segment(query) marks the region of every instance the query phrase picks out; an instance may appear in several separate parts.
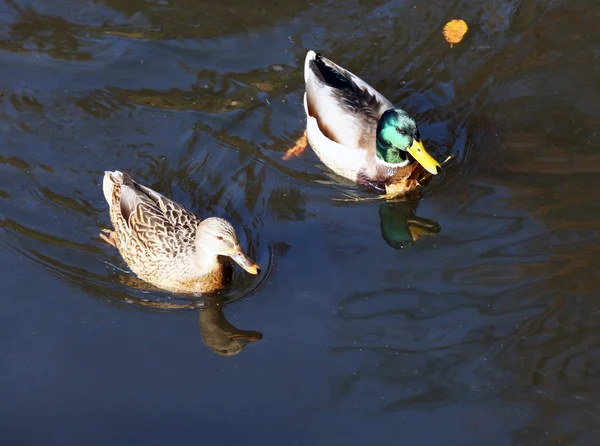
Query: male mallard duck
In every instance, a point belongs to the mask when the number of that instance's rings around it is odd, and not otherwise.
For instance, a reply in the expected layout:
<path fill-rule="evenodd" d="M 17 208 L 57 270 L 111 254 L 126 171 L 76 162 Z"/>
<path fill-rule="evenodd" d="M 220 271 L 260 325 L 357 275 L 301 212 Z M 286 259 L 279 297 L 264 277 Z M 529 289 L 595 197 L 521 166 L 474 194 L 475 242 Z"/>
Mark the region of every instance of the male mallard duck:
<path fill-rule="evenodd" d="M 133 272 L 142 279 L 162 289 L 180 293 L 194 293 L 211 292 L 221 288 L 229 282 L 232 276 L 232 266 L 227 257 L 231 258 L 250 274 L 259 274 L 260 267 L 247 256 L 241 247 L 233 226 L 224 219 L 213 217 L 202 220 L 182 206 L 149 188 L 133 181 L 127 172 L 106 171 L 103 182 L 103 192 L 110 209 L 110 215 L 114 230 L 103 230 L 110 235 L 99 234 L 103 239 L 117 248 Z"/>
<path fill-rule="evenodd" d="M 307 116 L 307 138 L 312 148 L 321 161 L 337 174 L 360 184 L 390 193 L 405 193 L 418 187 L 420 178 L 427 172 L 436 176 L 442 166 L 424 149 L 415 120 L 405 111 L 394 107 L 385 97 L 364 81 L 352 73 L 313 51 L 309 51 L 306 56 L 304 72 L 306 87 L 304 105 Z"/>

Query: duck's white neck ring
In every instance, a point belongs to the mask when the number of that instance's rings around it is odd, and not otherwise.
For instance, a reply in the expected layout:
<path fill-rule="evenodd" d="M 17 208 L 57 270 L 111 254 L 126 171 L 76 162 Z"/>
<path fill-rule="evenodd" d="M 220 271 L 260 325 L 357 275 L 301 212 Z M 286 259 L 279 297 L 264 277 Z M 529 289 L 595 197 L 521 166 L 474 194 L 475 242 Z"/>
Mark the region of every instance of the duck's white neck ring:
<path fill-rule="evenodd" d="M 401 163 L 389 163 L 385 161 L 378 157 L 376 157 L 377 163 L 391 169 L 395 169 L 407 166 L 410 162 L 410 161 L 407 156 L 407 159 Z"/>

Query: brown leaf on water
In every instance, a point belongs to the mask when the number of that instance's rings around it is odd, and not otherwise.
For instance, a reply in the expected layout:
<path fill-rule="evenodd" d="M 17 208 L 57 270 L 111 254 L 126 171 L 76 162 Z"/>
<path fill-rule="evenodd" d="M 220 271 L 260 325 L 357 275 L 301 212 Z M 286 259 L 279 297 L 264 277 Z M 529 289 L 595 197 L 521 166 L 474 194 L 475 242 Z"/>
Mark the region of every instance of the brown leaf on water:
<path fill-rule="evenodd" d="M 265 92 L 271 92 L 274 88 L 275 87 L 271 84 L 267 83 L 253 83 L 252 85 L 261 90 Z"/>
<path fill-rule="evenodd" d="M 455 19 L 448 22 L 445 26 L 443 32 L 445 39 L 451 44 L 451 48 L 455 44 L 461 41 L 468 30 L 468 27 L 465 21 L 459 19 Z"/>

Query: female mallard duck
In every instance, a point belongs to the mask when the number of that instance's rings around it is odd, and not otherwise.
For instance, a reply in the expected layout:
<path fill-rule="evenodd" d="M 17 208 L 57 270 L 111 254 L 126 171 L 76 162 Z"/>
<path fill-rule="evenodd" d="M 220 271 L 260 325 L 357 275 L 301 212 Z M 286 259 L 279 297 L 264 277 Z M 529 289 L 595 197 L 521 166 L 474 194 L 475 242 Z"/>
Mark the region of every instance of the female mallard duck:
<path fill-rule="evenodd" d="M 117 248 L 133 272 L 142 279 L 160 288 L 177 293 L 199 293 L 216 291 L 226 285 L 232 278 L 232 266 L 227 257 L 231 258 L 250 274 L 259 274 L 260 267 L 247 256 L 241 247 L 233 225 L 223 219 L 213 217 L 202 220 L 182 206 L 149 188 L 133 181 L 127 172 L 108 172 L 104 174 L 103 191 L 110 208 L 110 215 L 114 230 L 103 230 L 110 235 L 99 234 L 106 241 Z"/>
<path fill-rule="evenodd" d="M 358 183 L 378 190 L 396 194 L 405 193 L 418 187 L 420 178 L 427 172 L 436 175 L 442 166 L 424 149 L 415 119 L 403 110 L 395 108 L 385 97 L 364 81 L 352 73 L 313 51 L 309 51 L 306 56 L 304 72 L 306 87 L 304 105 L 307 116 L 307 138 L 313 150 L 323 163 L 337 174 Z"/>

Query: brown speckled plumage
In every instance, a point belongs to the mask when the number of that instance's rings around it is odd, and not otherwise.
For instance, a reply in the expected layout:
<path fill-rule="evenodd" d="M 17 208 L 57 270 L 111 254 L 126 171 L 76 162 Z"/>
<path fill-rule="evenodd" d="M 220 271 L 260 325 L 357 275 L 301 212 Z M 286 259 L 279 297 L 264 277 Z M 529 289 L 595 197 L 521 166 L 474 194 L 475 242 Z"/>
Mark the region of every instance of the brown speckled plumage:
<path fill-rule="evenodd" d="M 225 220 L 214 218 L 202 220 L 179 204 L 152 190 L 133 181 L 128 174 L 116 171 L 104 173 L 103 191 L 110 208 L 110 216 L 114 231 L 108 231 L 111 236 L 103 238 L 118 248 L 124 260 L 138 277 L 162 289 L 180 293 L 194 293 L 211 292 L 221 288 L 229 282 L 232 276 L 232 266 L 228 258 L 223 256 L 243 253 L 233 227 Z"/>

